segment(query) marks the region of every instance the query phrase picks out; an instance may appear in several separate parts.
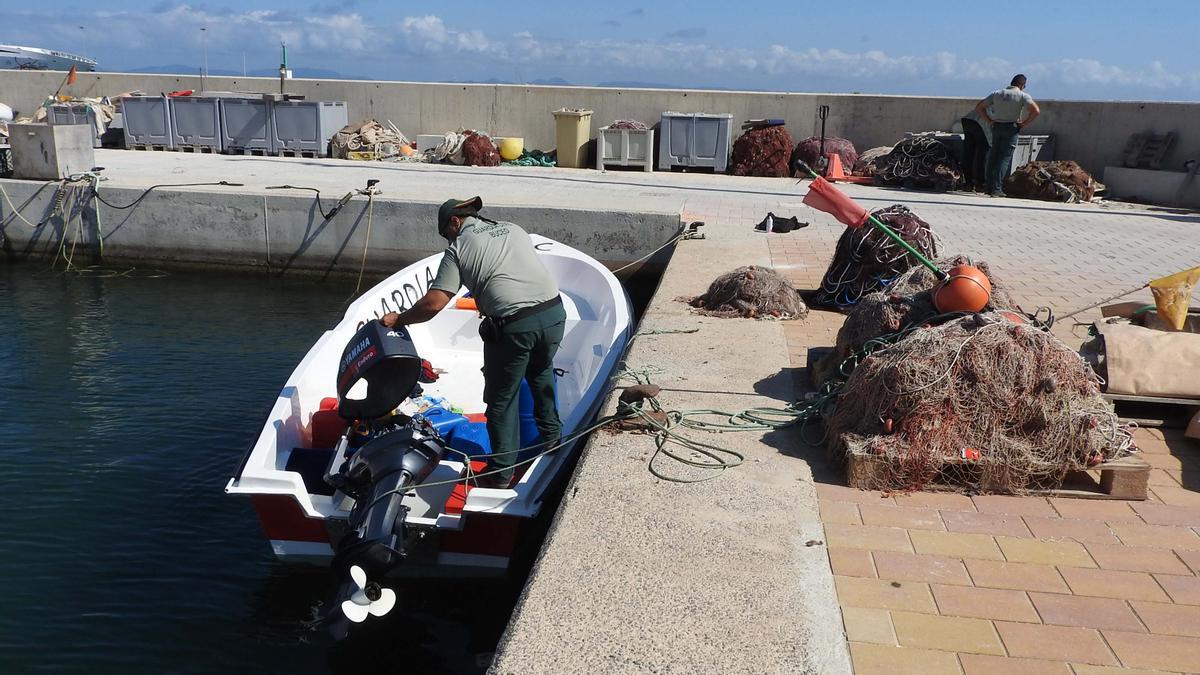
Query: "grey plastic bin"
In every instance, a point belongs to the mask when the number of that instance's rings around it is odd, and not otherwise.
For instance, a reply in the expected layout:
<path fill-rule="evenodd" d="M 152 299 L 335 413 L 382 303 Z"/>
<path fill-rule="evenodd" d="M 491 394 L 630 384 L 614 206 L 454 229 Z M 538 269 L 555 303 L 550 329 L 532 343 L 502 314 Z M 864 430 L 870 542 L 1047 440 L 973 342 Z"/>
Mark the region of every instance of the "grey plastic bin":
<path fill-rule="evenodd" d="M 170 99 L 172 140 L 176 150 L 188 150 L 200 152 L 221 152 L 222 148 L 219 99 L 210 97 L 173 97 Z"/>
<path fill-rule="evenodd" d="M 100 147 L 100 136 L 96 132 L 97 127 L 95 111 L 92 107 L 85 104 L 71 103 L 58 103 L 50 105 L 47 116 L 47 122 L 53 125 L 64 125 L 85 124 L 91 126 L 93 137 L 93 147 Z"/>
<path fill-rule="evenodd" d="M 275 154 L 271 138 L 271 100 L 260 98 L 221 98 L 220 102 L 221 114 L 221 135 L 222 145 L 225 152 Z"/>
<path fill-rule="evenodd" d="M 1018 135 L 1017 140 L 1017 146 L 1014 151 L 1009 173 L 1015 172 L 1017 168 L 1034 161 L 1052 161 L 1054 157 L 1055 144 L 1053 135 Z"/>
<path fill-rule="evenodd" d="M 157 97 L 129 97 L 121 99 L 124 127 L 124 141 L 126 149 L 174 149 L 171 130 L 170 107 L 166 96 Z"/>
<path fill-rule="evenodd" d="M 333 135 L 348 124 L 346 102 L 306 101 L 277 101 L 273 103 L 272 126 L 272 138 L 275 153 L 287 153 L 310 154 L 320 157 L 328 156 L 329 142 Z"/>
<path fill-rule="evenodd" d="M 661 118 L 659 133 L 659 155 L 658 166 L 660 170 L 670 170 L 673 166 L 694 167 L 712 167 L 716 173 L 725 172 L 730 152 L 731 144 L 730 130 L 732 114 L 664 112 Z"/>

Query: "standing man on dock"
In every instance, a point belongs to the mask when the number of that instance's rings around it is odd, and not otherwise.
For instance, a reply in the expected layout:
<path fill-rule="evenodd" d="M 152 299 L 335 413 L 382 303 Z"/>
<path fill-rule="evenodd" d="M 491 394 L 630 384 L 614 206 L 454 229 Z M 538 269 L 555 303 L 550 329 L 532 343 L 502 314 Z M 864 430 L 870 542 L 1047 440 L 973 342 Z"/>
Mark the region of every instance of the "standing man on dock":
<path fill-rule="evenodd" d="M 1025 90 L 1027 79 L 1024 74 L 1016 74 L 1007 88 L 995 91 L 976 105 L 975 110 L 985 124 L 991 125 L 991 144 L 986 161 L 986 188 L 989 195 L 996 197 L 1003 196 L 1003 181 L 1008 174 L 1020 130 L 1032 123 L 1040 114 L 1040 108 Z M 1029 113 L 1022 119 L 1022 115 L 1027 108 Z"/>
<path fill-rule="evenodd" d="M 539 259 L 529 235 L 516 224 L 480 217 L 481 197 L 464 200 L 451 199 L 442 204 L 438 212 L 438 233 L 449 242 L 435 277 L 424 296 L 402 313 L 387 313 L 379 320 L 389 328 L 426 322 L 444 308 L 464 285 L 473 295 L 483 319 L 479 332 L 484 342 L 484 398 L 491 451 L 487 472 L 494 472 L 476 479 L 478 487 L 505 488 L 511 483 L 520 443 L 518 397 L 522 380 L 527 381 L 533 398 L 533 415 L 545 449 L 557 444 L 561 436 L 561 422 L 557 412 L 553 360 L 564 334 L 566 314 L 556 283 Z"/>

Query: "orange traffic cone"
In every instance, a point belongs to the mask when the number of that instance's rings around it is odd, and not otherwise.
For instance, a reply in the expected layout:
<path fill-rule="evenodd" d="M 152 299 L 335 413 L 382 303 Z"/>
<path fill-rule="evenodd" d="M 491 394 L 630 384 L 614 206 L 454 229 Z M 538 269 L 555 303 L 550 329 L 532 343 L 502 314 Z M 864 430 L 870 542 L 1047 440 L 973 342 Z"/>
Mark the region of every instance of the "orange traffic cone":
<path fill-rule="evenodd" d="M 827 153 L 827 165 L 828 169 L 826 178 L 831 182 L 845 182 L 870 185 L 874 182 L 872 177 L 847 175 L 844 170 L 840 155 L 833 153 Z"/>
<path fill-rule="evenodd" d="M 828 166 L 826 178 L 831 181 L 836 181 L 847 177 L 844 171 L 839 153 L 827 153 L 827 166 Z"/>

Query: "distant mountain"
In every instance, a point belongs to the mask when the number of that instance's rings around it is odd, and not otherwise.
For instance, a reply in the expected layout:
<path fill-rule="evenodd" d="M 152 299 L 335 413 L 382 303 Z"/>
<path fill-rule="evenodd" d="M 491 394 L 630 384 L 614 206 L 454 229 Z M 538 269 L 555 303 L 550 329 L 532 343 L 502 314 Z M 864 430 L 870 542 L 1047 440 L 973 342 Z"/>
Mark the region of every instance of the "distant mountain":
<path fill-rule="evenodd" d="M 155 66 L 148 66 L 123 70 L 122 72 L 154 74 L 166 74 L 199 75 L 201 69 L 197 66 L 175 64 Z M 336 71 L 314 68 L 292 68 L 294 78 L 316 79 L 372 80 L 364 76 L 347 76 Z M 245 76 L 252 77 L 278 77 L 278 69 L 255 69 L 247 71 Z M 208 71 L 208 76 L 221 77 L 238 77 L 243 75 L 240 71 L 214 68 Z"/>
<path fill-rule="evenodd" d="M 537 79 L 526 82 L 517 82 L 510 80 L 504 80 L 496 78 L 489 78 L 485 80 L 479 80 L 459 81 L 459 83 L 472 84 L 492 84 L 515 85 L 525 84 L 543 86 L 576 86 L 571 83 L 559 77 L 544 79 Z"/>
<path fill-rule="evenodd" d="M 659 89 L 676 89 L 687 88 L 676 84 L 655 83 L 636 81 L 606 81 L 595 84 L 598 87 L 621 88 L 636 88 Z"/>

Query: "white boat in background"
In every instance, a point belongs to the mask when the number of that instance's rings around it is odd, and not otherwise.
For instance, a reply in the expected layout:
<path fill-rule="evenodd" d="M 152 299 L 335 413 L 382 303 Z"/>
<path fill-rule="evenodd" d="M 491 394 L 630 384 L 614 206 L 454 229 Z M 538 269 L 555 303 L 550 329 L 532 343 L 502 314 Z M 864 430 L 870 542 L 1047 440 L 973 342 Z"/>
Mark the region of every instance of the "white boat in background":
<path fill-rule="evenodd" d="M 537 457 L 517 470 L 517 481 L 505 490 L 467 486 L 468 460 L 473 470 L 481 470 L 488 444 L 483 413 L 482 342 L 478 334 L 480 319 L 464 289 L 432 320 L 389 335 L 409 345 L 405 359 L 425 359 L 441 373 L 436 382 L 424 384 L 421 399 L 410 399 L 400 406 L 431 406 L 409 426 L 431 423 L 441 431 L 438 441 L 452 450 L 438 451 L 407 487 L 351 497 L 331 474 L 352 464 L 353 450 L 346 450 L 349 432 L 338 390 L 351 379 L 346 371 L 363 351 L 361 336 L 378 324 L 367 324 L 386 313 L 406 309 L 422 296 L 433 279 L 442 256 L 438 253 L 403 269 L 365 293 L 350 306 L 339 324 L 321 336 L 288 379 L 258 435 L 225 491 L 250 496 L 275 555 L 286 561 L 328 562 L 336 553 L 344 557 L 347 537 L 369 517 L 359 512 L 391 494 L 405 493 L 402 506 L 393 505 L 389 513 L 404 511 L 394 529 L 407 532 L 383 551 L 403 563 L 385 566 L 388 574 L 408 576 L 502 574 L 525 524 L 539 513 L 548 489 L 561 478 L 576 444 L 540 456 L 537 448 L 521 455 L 521 460 Z M 631 335 L 633 316 L 629 297 L 614 275 L 594 259 L 566 245 L 531 234 L 542 261 L 558 283 L 567 317 L 565 334 L 555 360 L 558 402 L 564 438 L 587 428 L 596 415 Z M 536 426 L 522 407 L 522 446 L 535 440 Z M 413 446 L 430 440 L 405 426 Z"/>
<path fill-rule="evenodd" d="M 97 64 L 95 60 L 82 56 L 53 50 L 13 45 L 0 45 L 0 69 L 43 70 L 69 71 L 74 65 L 78 71 L 87 72 L 95 71 Z"/>

